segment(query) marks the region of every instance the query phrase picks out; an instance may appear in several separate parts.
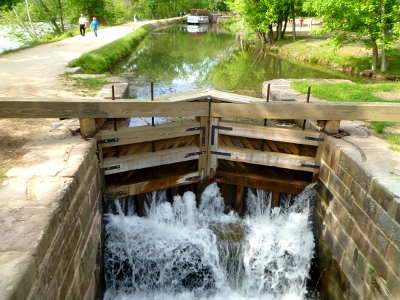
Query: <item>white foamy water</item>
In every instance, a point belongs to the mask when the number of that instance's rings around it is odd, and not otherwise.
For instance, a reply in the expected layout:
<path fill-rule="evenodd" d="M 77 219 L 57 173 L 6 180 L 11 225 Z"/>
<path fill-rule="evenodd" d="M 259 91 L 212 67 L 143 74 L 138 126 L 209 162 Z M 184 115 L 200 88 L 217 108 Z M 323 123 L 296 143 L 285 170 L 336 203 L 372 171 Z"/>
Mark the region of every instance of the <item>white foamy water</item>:
<path fill-rule="evenodd" d="M 113 202 L 113 209 L 117 214 L 109 213 L 105 215 L 105 262 L 106 292 L 103 299 L 172 299 L 176 300 L 197 299 L 305 299 L 307 294 L 306 283 L 314 251 L 314 242 L 309 215 L 310 211 L 309 199 L 313 197 L 314 190 L 309 188 L 289 206 L 289 201 L 285 202 L 286 209 L 280 208 L 270 209 L 270 192 L 257 190 L 247 196 L 246 205 L 247 217 L 241 218 L 232 211 L 226 214 L 223 200 L 215 183 L 205 189 L 198 209 L 194 193 L 188 191 L 182 196 L 175 196 L 172 204 L 166 201 L 165 192 L 151 193 L 146 203 L 146 217 L 136 217 L 134 206 L 118 201 Z"/>

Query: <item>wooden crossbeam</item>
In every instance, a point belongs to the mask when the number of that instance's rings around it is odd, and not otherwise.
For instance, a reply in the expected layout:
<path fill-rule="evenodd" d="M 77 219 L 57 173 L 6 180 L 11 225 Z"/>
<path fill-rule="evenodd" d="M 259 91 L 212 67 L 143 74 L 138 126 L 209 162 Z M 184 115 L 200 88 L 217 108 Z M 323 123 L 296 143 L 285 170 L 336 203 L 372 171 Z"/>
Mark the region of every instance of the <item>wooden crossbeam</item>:
<path fill-rule="evenodd" d="M 230 172 L 222 171 L 217 171 L 215 175 L 214 181 L 217 182 L 235 185 L 261 189 L 293 194 L 299 194 L 310 182 L 298 180 L 285 179 L 262 175 L 251 174 L 243 173 L 239 174 Z"/>
<path fill-rule="evenodd" d="M 339 120 L 395 121 L 400 122 L 400 103 L 354 103 L 332 102 L 313 102 L 309 103 L 292 101 L 288 102 L 280 101 L 267 102 L 262 99 L 219 92 L 219 99 L 224 102 L 235 102 L 233 103 L 211 103 L 211 108 L 208 101 L 193 102 L 179 101 L 169 101 L 167 95 L 151 102 L 151 99 L 119 99 L 115 100 L 101 99 L 42 99 L 32 98 L 26 99 L 0 98 L 0 118 L 116 118 L 139 117 L 157 117 L 202 116 L 221 117 L 283 119 Z M 194 96 L 187 93 L 187 100 L 202 98 L 207 99 L 207 95 L 217 94 L 217 90 L 209 93 L 201 92 Z M 171 99 L 179 96 L 175 95 Z M 238 103 L 251 101 L 247 103 Z"/>
<path fill-rule="evenodd" d="M 311 165 L 315 165 L 315 160 L 313 157 L 293 155 L 291 154 L 281 153 L 265 151 L 260 151 L 251 149 L 227 147 L 223 146 L 218 146 L 218 152 L 225 153 L 230 153 L 230 156 L 222 155 L 217 155 L 217 159 L 222 159 L 232 161 L 248 163 L 259 165 L 270 166 L 281 168 L 296 170 L 310 171 L 314 171 L 314 169 L 309 167 L 303 167 L 302 164 Z"/>
<path fill-rule="evenodd" d="M 355 120 L 378 121 L 389 121 L 400 122 L 400 104 L 396 103 L 363 103 L 325 102 L 311 103 L 291 101 L 290 102 L 276 101 L 271 102 L 259 102 L 246 104 L 212 103 L 211 110 L 211 117 L 218 117 L 252 118 L 283 119 L 300 119 L 323 120 Z"/>
<path fill-rule="evenodd" d="M 186 129 L 190 128 L 199 127 L 201 122 L 191 120 L 193 121 L 174 122 L 162 124 L 158 124 L 154 126 L 142 126 L 126 128 L 122 128 L 117 131 L 107 130 L 101 130 L 96 136 L 96 140 L 108 140 L 116 138 L 119 141 L 102 144 L 101 143 L 102 147 L 109 147 L 121 145 L 153 141 L 164 139 L 180 137 L 185 136 L 196 135 L 200 134 L 198 130 L 189 131 Z"/>
<path fill-rule="evenodd" d="M 124 172 L 127 171 L 140 169 L 157 166 L 170 164 L 179 162 L 192 160 L 196 160 L 200 157 L 197 155 L 191 155 L 189 156 L 186 154 L 200 151 L 198 146 L 189 146 L 187 147 L 183 147 L 165 150 L 154 152 L 149 152 L 138 154 L 129 155 L 123 156 L 118 158 L 114 157 L 104 159 L 103 168 L 118 166 L 120 167 L 118 168 L 104 171 L 106 175 Z"/>
<path fill-rule="evenodd" d="M 219 129 L 220 134 L 253 138 L 276 141 L 299 144 L 318 146 L 318 141 L 305 139 L 306 137 L 319 138 L 320 133 L 314 130 L 307 129 L 305 130 L 298 128 L 290 127 L 292 128 L 273 126 L 264 126 L 260 124 L 237 123 L 233 122 L 220 122 L 218 126 L 225 127 L 232 127 L 233 130 L 229 130 Z"/>
<path fill-rule="evenodd" d="M 173 187 L 183 185 L 194 183 L 199 181 L 200 179 L 195 177 L 199 176 L 198 172 L 185 173 L 187 174 L 174 175 L 161 178 L 157 178 L 150 180 L 143 181 L 129 184 L 119 185 L 107 187 L 106 194 L 112 194 L 116 193 L 116 196 L 107 197 L 106 200 L 136 195 L 149 192 Z"/>

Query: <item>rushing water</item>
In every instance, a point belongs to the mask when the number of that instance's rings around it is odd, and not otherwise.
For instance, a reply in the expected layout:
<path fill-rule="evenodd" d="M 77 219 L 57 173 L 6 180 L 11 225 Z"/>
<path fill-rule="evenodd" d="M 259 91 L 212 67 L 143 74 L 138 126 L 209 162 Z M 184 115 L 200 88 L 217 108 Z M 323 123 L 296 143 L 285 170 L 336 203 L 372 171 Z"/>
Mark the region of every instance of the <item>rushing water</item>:
<path fill-rule="evenodd" d="M 160 30 L 148 35 L 144 39 L 133 52 L 130 58 L 119 66 L 114 72 L 130 79 L 131 97 L 137 99 L 150 97 L 150 82 L 154 82 L 154 96 L 185 91 L 200 88 L 209 88 L 233 92 L 241 94 L 251 92 L 260 95 L 263 82 L 269 80 L 280 78 L 337 78 L 361 80 L 357 77 L 350 77 L 342 73 L 324 69 L 314 65 L 291 62 L 269 54 L 261 49 L 245 46 L 239 37 L 222 31 L 214 26 L 206 25 L 206 30 L 201 29 L 197 32 L 187 26 L 174 26 Z"/>
<path fill-rule="evenodd" d="M 137 217 L 134 200 L 116 200 L 109 205 L 109 211 L 105 216 L 105 263 L 106 291 L 104 299 L 222 299 L 304 299 L 308 298 L 306 285 L 313 255 L 314 243 L 310 219 L 311 203 L 315 191 L 310 186 L 302 194 L 295 198 L 293 203 L 287 199 L 283 207 L 270 209 L 271 193 L 267 191 L 249 189 L 245 203 L 246 215 L 243 219 L 232 211 L 226 213 L 223 200 L 215 183 L 206 188 L 197 207 L 195 196 L 192 192 L 186 192 L 183 196 L 175 195 L 172 203 L 166 200 L 165 192 L 149 193 L 146 203 L 146 217 Z"/>

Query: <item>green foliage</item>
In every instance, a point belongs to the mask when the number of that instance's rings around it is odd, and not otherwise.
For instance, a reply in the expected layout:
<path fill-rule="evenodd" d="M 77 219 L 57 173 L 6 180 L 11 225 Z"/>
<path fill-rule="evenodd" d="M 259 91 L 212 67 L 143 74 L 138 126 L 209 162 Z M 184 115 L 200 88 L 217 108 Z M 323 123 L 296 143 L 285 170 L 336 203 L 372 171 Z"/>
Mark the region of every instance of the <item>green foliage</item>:
<path fill-rule="evenodd" d="M 105 72 L 113 67 L 118 62 L 126 56 L 131 54 L 132 50 L 142 39 L 151 29 L 151 25 L 146 25 L 123 37 L 96 50 L 84 54 L 79 58 L 70 63 L 69 66 L 72 67 L 80 66 L 82 68 L 82 72 L 88 74 L 100 74 Z"/>
<path fill-rule="evenodd" d="M 68 74 L 64 75 L 67 79 L 74 80 L 75 82 L 74 86 L 81 89 L 95 90 L 99 90 L 99 88 L 101 88 L 105 85 L 109 83 L 105 78 L 107 76 L 103 75 L 96 77 L 90 77 L 86 78 L 80 77 L 73 77 Z"/>
<path fill-rule="evenodd" d="M 370 122 L 367 127 L 381 134 L 384 133 L 385 128 L 395 125 L 395 123 L 393 122 L 375 121 L 371 122 Z"/>
<path fill-rule="evenodd" d="M 10 168 L 7 168 L 1 164 L 0 165 L 0 184 L 7 176 L 5 175 L 6 173 L 9 169 Z"/>
<path fill-rule="evenodd" d="M 301 93 L 306 94 L 309 86 L 313 87 L 310 93 L 319 99 L 335 102 L 390 102 L 382 98 L 376 95 L 381 92 L 393 92 L 399 94 L 399 99 L 389 101 L 391 102 L 400 103 L 400 82 L 392 83 L 386 83 L 366 85 L 364 84 L 340 83 L 315 83 L 307 81 L 301 81 L 299 82 L 293 82 L 291 85 L 292 88 Z"/>

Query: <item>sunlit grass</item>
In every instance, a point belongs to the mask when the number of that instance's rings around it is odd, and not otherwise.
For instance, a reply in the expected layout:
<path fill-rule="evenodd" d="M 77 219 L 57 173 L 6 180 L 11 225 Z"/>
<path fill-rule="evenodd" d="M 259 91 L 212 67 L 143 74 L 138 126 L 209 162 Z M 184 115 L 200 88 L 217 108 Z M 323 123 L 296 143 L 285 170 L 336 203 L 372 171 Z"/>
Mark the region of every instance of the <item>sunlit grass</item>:
<path fill-rule="evenodd" d="M 10 168 L 8 168 L 0 164 L 0 183 L 4 182 L 3 181 L 7 176 L 5 175 L 6 173 Z"/>
<path fill-rule="evenodd" d="M 333 102 L 389 102 L 400 103 L 400 82 L 371 84 L 369 85 L 364 84 L 342 83 L 316 83 L 309 81 L 301 81 L 299 82 L 293 82 L 291 86 L 293 89 L 301 93 L 306 94 L 309 86 L 311 86 L 311 91 L 312 95 L 318 98 Z M 378 96 L 379 93 L 387 93 L 389 92 L 399 95 L 393 100 L 386 100 Z"/>

